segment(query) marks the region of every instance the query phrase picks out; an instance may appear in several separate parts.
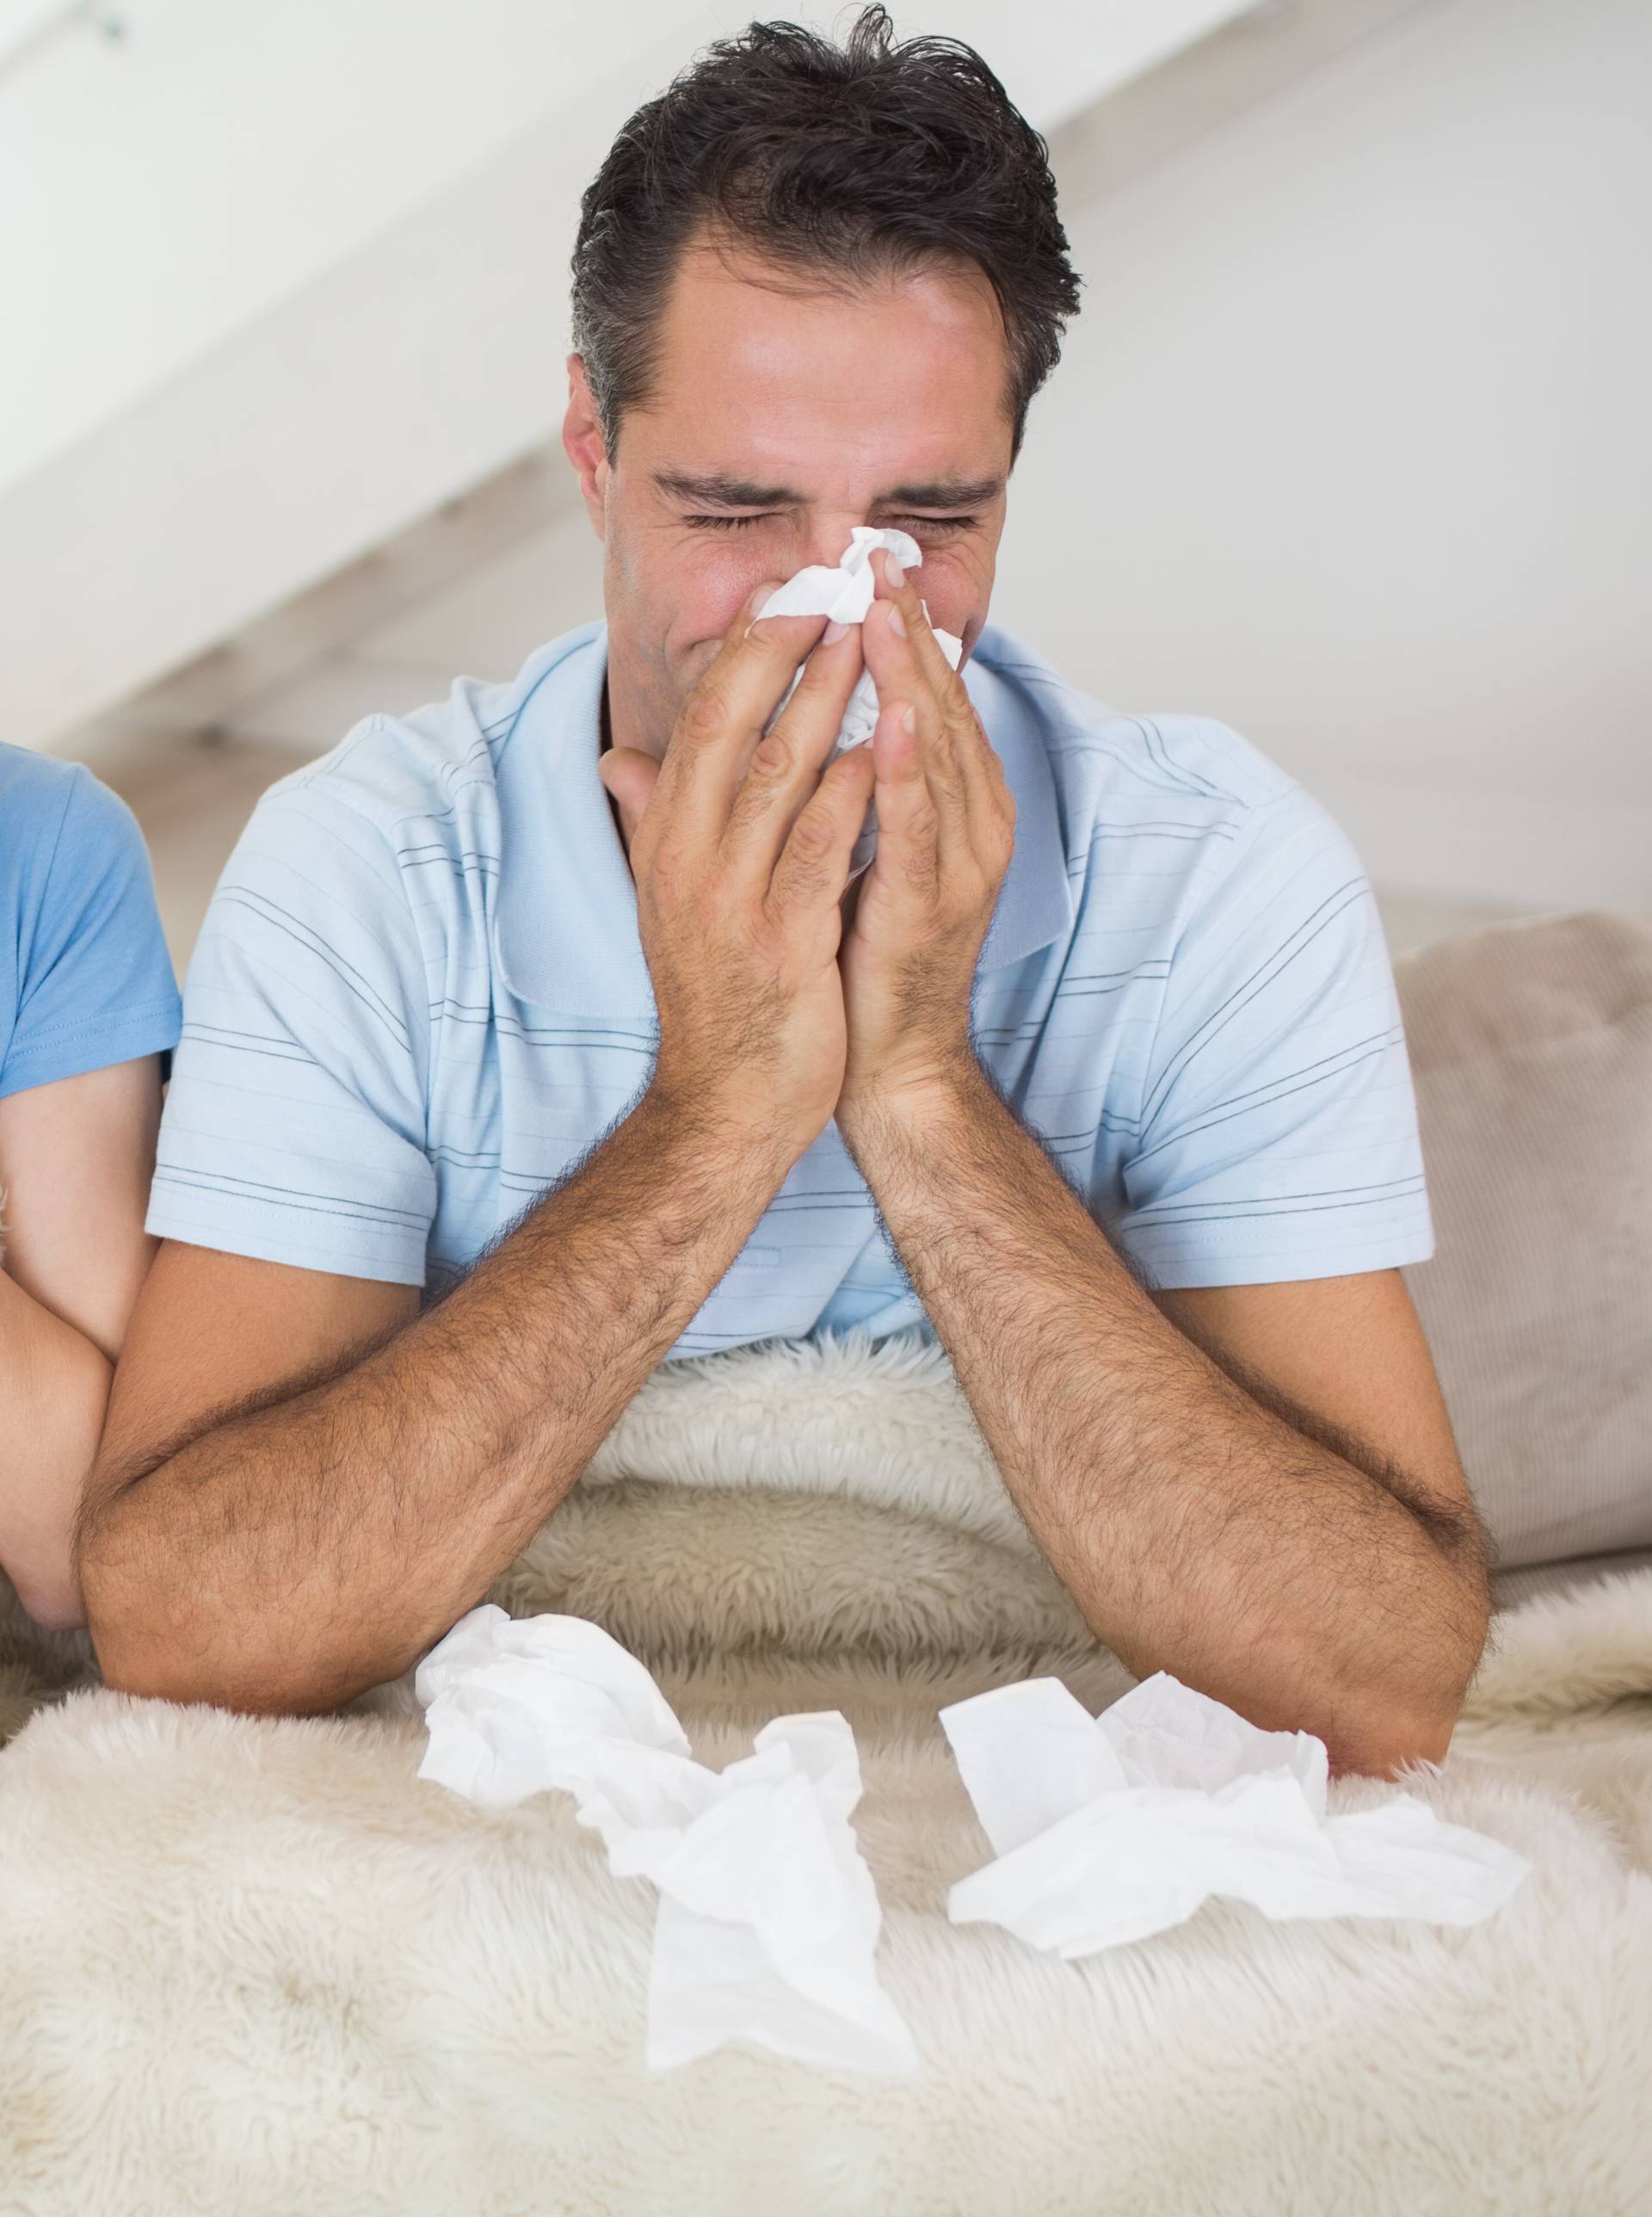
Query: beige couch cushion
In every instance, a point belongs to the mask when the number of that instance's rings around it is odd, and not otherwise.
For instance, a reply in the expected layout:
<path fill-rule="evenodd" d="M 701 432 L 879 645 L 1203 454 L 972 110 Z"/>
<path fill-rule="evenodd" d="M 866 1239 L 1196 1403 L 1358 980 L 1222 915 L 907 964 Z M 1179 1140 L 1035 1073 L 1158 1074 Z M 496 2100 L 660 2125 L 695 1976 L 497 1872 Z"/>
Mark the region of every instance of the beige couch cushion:
<path fill-rule="evenodd" d="M 1517 921 L 1415 951 L 1394 963 L 1415 1084 L 1437 1254 L 1403 1272 L 1433 1352 L 1468 1476 L 1505 1568 L 1652 1544 L 1652 919 L 1603 910 Z"/>

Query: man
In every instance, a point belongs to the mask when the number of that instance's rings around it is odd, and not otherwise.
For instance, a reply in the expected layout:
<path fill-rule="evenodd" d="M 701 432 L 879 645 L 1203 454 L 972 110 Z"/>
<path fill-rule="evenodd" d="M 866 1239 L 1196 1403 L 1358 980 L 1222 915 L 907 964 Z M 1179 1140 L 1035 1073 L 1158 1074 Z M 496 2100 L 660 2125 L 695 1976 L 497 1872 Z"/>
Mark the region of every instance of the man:
<path fill-rule="evenodd" d="M 71 1553 L 75 1522 L 105 1418 L 114 1358 L 156 1244 L 143 1228 L 162 1102 L 162 1060 L 179 1038 L 180 1005 L 142 836 L 129 808 L 84 768 L 0 744 L 0 1566 L 28 1615 L 50 1629 L 85 1621 Z"/>
<path fill-rule="evenodd" d="M 458 682 L 447 702 L 367 722 L 262 801 L 225 874 L 194 963 L 149 1225 L 164 1244 L 136 1316 L 80 1538 L 89 1624 L 111 1683 L 251 1710 L 317 1711 L 404 1670 L 484 1592 L 558 1502 L 661 1361 L 839 1326 L 938 1334 L 1029 1525 L 1100 1634 L 1139 1673 L 1162 1666 L 1268 1726 L 1321 1732 L 1338 1768 L 1378 1771 L 1442 1753 L 1488 1624 L 1484 1552 L 1428 1356 L 1396 1267 L 1433 1251 L 1409 1071 L 1383 937 L 1359 862 L 1326 814 L 1236 734 L 1195 719 L 1138 723 L 1073 693 L 1020 641 L 985 624 L 1009 470 L 1076 293 L 1043 147 L 977 57 L 944 40 L 894 46 L 875 8 L 840 48 L 787 25 L 752 25 L 631 119 L 583 201 L 564 442 L 604 550 L 607 618 L 543 646 L 509 684 Z M 757 617 L 764 586 L 841 554 L 858 523 L 907 529 L 923 550 L 915 577 L 886 571 L 864 627 Z M 884 704 L 875 739 L 821 771 L 864 658 Z M 879 852 L 846 899 L 849 851 L 875 790 Z M 954 682 L 921 603 L 969 658 Z"/>

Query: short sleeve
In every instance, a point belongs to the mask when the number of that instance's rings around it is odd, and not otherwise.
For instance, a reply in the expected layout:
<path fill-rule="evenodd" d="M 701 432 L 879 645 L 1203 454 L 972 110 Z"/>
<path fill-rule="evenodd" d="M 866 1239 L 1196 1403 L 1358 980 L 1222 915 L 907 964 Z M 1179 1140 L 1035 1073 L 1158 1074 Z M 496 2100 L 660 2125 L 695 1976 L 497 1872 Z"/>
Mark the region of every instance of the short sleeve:
<path fill-rule="evenodd" d="M 1410 1069 L 1390 960 L 1370 881 L 1352 844 L 1323 807 L 1297 786 L 1253 807 L 1220 869 L 1176 941 L 1143 1079 L 1137 1132 L 1122 1174 L 1128 1211 L 1114 1229 L 1120 1245 L 1156 1285 L 1168 1288 L 1310 1279 L 1373 1270 L 1426 1260 L 1434 1250 Z"/>
<path fill-rule="evenodd" d="M 185 980 L 182 1031 L 161 1130 L 146 1228 L 157 1236 L 298 1267 L 385 1281 L 422 1285 L 437 1189 L 425 1147 L 429 1010 L 422 956 L 401 878 L 386 839 L 364 816 L 301 773 L 261 800 L 218 885 Z"/>
<path fill-rule="evenodd" d="M 179 997 L 157 913 L 151 868 L 141 831 L 126 804 L 86 769 L 75 768 L 45 861 L 17 919 L 16 1007 L 9 1041 L 0 1041 L 0 1097 L 172 1048 L 179 1035 Z"/>

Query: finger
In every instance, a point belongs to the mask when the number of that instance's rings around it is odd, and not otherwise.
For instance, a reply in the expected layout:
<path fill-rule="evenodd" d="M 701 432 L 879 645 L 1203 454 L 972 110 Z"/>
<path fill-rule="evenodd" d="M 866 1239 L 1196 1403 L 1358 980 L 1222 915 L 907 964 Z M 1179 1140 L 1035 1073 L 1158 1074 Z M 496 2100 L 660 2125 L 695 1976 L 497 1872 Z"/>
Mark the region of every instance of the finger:
<path fill-rule="evenodd" d="M 1001 759 L 988 737 L 961 674 L 943 651 L 910 573 L 886 561 L 878 584 L 880 597 L 892 602 L 899 611 L 915 664 L 940 707 L 945 733 L 952 746 L 973 806 L 987 794 L 1007 800 L 1008 789 Z"/>
<path fill-rule="evenodd" d="M 672 825 L 693 843 L 712 844 L 720 840 L 732 802 L 757 738 L 783 698 L 800 663 L 823 633 L 826 620 L 820 616 L 790 616 L 756 621 L 762 600 L 777 588 L 771 583 L 755 589 L 731 624 L 716 658 L 689 695 L 678 716 L 662 769 Z"/>
<path fill-rule="evenodd" d="M 900 615 L 900 628 L 880 633 L 878 621 L 870 619 L 865 627 L 866 658 L 882 699 L 910 691 L 915 676 L 939 708 L 940 724 L 925 753 L 940 806 L 946 800 L 942 787 L 962 787 L 972 821 L 983 831 L 994 817 L 1014 806 L 1002 760 L 990 743 L 963 679 L 942 650 L 909 575 L 885 559 L 877 582 L 880 597 L 875 607 L 891 607 Z M 910 657 L 897 655 L 885 682 L 885 640 L 892 638 L 910 649 Z"/>
<path fill-rule="evenodd" d="M 598 758 L 598 776 L 619 811 L 628 849 L 646 812 L 662 768 L 657 758 L 632 748 L 610 748 Z"/>
<path fill-rule="evenodd" d="M 773 872 L 782 843 L 818 783 L 820 773 L 829 758 L 851 695 L 864 670 L 860 628 L 859 625 L 841 627 L 835 641 L 823 637 L 804 661 L 795 688 L 766 732 L 753 744 L 721 842 L 721 853 L 730 874 L 761 875 L 765 884 Z"/>
<path fill-rule="evenodd" d="M 971 820 L 986 808 L 986 794 L 971 789 L 983 774 L 972 763 L 972 750 L 959 744 L 947 714 L 921 667 L 910 633 L 903 638 L 890 621 L 899 603 L 887 600 L 874 603 L 863 625 L 866 658 L 875 678 L 881 706 L 897 701 L 910 706 L 915 722 L 914 750 L 917 771 L 922 777 L 939 824 L 938 842 L 943 861 L 972 849 Z"/>
<path fill-rule="evenodd" d="M 877 551 L 872 561 L 881 561 L 881 574 L 876 573 L 875 592 L 878 599 L 892 602 L 900 612 L 918 670 L 951 719 L 973 710 L 962 681 L 940 647 L 927 614 L 912 571 L 903 570 L 885 549 Z"/>
<path fill-rule="evenodd" d="M 774 871 L 767 899 L 777 912 L 838 907 L 840 932 L 842 923 L 841 905 L 847 886 L 853 850 L 863 824 L 874 781 L 870 744 L 850 749 L 829 764 L 790 829 Z"/>
<path fill-rule="evenodd" d="M 919 707 L 914 701 L 896 696 L 882 705 L 869 750 L 873 753 L 878 838 L 873 868 L 887 880 L 930 899 L 938 892 L 942 868 L 942 818 L 925 772 Z"/>

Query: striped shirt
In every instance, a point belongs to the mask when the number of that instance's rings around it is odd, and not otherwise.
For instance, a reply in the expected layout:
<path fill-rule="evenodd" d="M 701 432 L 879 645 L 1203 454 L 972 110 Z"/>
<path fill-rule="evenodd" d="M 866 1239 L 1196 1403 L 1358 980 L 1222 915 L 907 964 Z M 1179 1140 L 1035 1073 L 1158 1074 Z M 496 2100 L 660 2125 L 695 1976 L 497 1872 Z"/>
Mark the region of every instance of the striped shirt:
<path fill-rule="evenodd" d="M 659 1028 L 630 870 L 597 769 L 607 628 L 595 622 L 540 646 L 508 682 L 458 678 L 444 702 L 358 722 L 329 755 L 276 784 L 258 804 L 220 880 L 186 979 L 183 1032 L 165 1112 L 147 1226 L 159 1236 L 299 1267 L 440 1290 L 540 1197 L 569 1178 L 635 1106 L 650 1078 Z M 1121 715 L 1071 689 L 1013 633 L 989 625 L 965 669 L 966 684 L 1017 802 L 1016 843 L 971 988 L 971 1036 L 1002 1096 L 1147 1284 L 1178 1288 L 1316 1278 L 1425 1260 L 1433 1251 L 1411 1078 L 1390 960 L 1367 877 L 1351 843 L 1321 805 L 1234 731 L 1201 717 Z M 930 1324 L 834 1120 L 801 1157 L 666 1359 L 860 1325 L 874 1338 Z"/>

